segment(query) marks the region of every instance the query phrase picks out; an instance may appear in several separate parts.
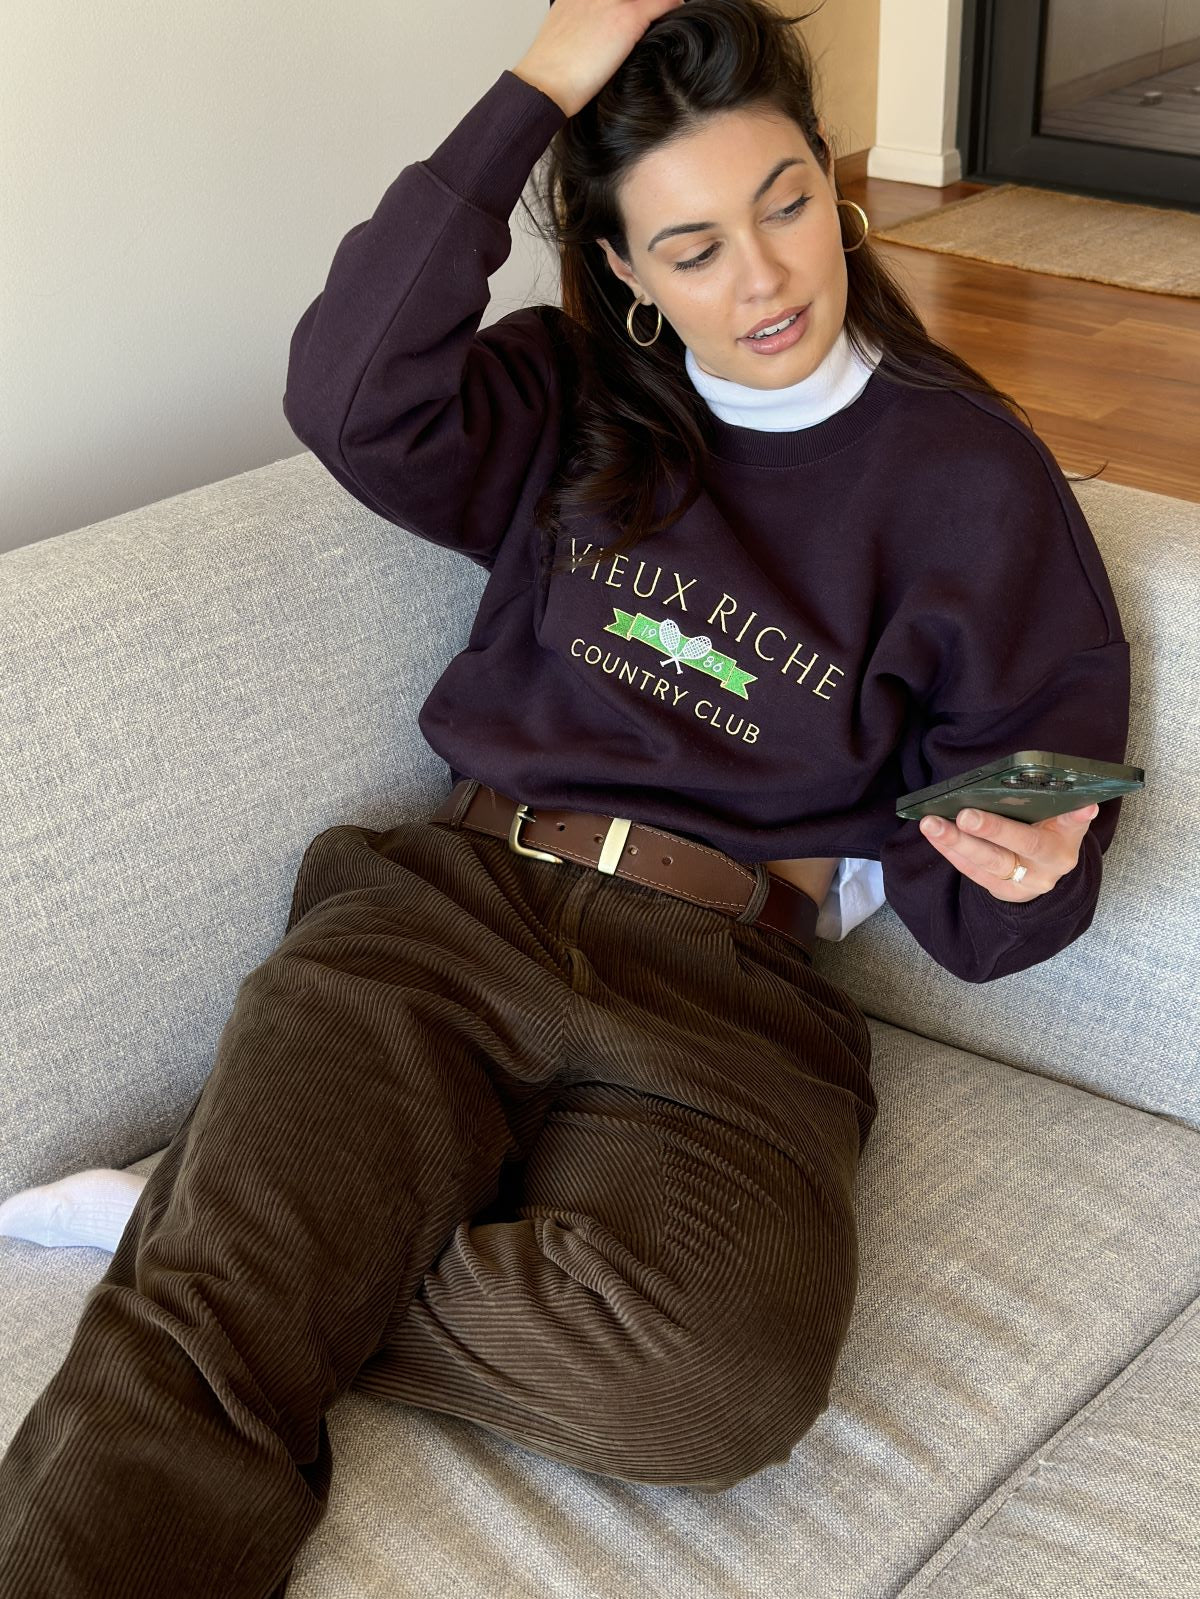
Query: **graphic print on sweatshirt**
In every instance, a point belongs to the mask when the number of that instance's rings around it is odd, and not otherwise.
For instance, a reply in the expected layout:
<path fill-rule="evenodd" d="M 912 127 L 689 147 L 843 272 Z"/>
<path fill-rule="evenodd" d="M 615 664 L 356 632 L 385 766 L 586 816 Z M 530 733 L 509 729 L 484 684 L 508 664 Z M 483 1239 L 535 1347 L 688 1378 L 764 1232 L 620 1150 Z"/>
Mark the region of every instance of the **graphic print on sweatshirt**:
<path fill-rule="evenodd" d="M 787 617 L 765 614 L 736 591 L 742 584 L 712 582 L 651 557 L 619 553 L 598 564 L 583 560 L 594 546 L 572 537 L 569 572 L 560 572 L 551 587 L 544 628 L 555 649 L 568 655 L 581 671 L 601 675 L 632 701 L 654 702 L 663 721 L 686 718 L 701 737 L 735 745 L 794 750 L 798 733 L 821 732 L 837 746 L 843 729 L 824 726 L 816 706 L 833 706 L 848 695 L 847 668 L 812 643 Z M 781 678 L 789 693 L 803 695 L 811 710 L 781 694 Z M 697 735 L 674 724 L 673 730 L 692 745 Z"/>

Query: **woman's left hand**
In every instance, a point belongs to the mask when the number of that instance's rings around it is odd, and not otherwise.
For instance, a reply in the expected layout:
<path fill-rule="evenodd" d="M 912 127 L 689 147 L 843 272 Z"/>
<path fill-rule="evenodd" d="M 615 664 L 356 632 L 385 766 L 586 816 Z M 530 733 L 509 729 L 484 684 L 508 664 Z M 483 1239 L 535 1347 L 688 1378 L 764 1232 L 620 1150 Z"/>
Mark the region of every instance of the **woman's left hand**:
<path fill-rule="evenodd" d="M 1099 808 L 1095 803 L 1078 810 L 1062 813 L 1032 825 L 996 813 L 961 810 L 953 823 L 943 818 L 923 818 L 920 823 L 922 833 L 962 873 L 998 899 L 1011 903 L 1025 903 L 1046 893 L 1077 865 L 1082 841 Z M 1011 882 L 1011 874 L 1019 863 L 1028 869 L 1020 883 Z M 942 822 L 942 831 L 933 837 L 929 824 L 935 820 Z"/>

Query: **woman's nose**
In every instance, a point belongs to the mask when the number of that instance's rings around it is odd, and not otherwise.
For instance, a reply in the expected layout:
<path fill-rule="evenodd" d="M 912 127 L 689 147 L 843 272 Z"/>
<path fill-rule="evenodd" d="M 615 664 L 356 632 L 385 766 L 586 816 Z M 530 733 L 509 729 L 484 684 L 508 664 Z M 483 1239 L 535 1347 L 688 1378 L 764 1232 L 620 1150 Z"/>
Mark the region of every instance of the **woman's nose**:
<path fill-rule="evenodd" d="M 780 287 L 787 279 L 787 269 L 768 249 L 751 249 L 744 258 L 741 287 L 746 301 L 776 299 Z"/>

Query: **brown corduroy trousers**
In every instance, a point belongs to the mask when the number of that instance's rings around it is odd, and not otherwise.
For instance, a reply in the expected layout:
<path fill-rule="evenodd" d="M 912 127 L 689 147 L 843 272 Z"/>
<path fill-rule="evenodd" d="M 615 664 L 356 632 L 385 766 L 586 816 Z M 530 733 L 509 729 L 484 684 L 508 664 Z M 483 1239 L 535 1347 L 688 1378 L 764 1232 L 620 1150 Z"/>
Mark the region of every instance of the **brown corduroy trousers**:
<path fill-rule="evenodd" d="M 107 1270 L 87 1299 L 64 1361 L 17 1430 L 0 1465 L 0 1593 L 7 1599 L 279 1599 L 299 1548 L 326 1511 L 332 1461 L 324 1411 L 347 1388 L 464 1418 L 558 1462 L 638 1483 L 720 1490 L 786 1458 L 823 1409 L 856 1294 L 858 1256 L 852 1185 L 876 1108 L 867 1023 L 846 992 L 815 974 L 809 953 L 780 933 L 583 865 L 522 858 L 501 838 L 420 818 L 380 831 L 339 824 L 316 836 L 302 858 L 283 941 L 240 985 L 208 1078 L 141 1194 Z"/>

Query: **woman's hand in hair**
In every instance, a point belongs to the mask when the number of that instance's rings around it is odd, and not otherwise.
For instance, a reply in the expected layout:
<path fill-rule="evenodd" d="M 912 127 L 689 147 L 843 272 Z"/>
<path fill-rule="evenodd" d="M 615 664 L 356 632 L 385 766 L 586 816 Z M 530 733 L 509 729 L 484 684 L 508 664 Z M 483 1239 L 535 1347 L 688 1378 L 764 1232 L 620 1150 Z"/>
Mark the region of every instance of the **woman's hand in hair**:
<path fill-rule="evenodd" d="M 589 102 L 617 71 L 653 21 L 686 2 L 682 0 L 552 0 L 547 16 L 530 48 L 511 71 L 555 101 L 569 118 Z"/>
<path fill-rule="evenodd" d="M 1077 810 L 1052 816 L 1034 825 L 989 812 L 959 811 L 955 824 L 943 819 L 941 831 L 933 835 L 928 817 L 920 823 L 922 833 L 957 869 L 998 899 L 1011 903 L 1025 903 L 1052 890 L 1060 878 L 1076 868 L 1085 835 L 1099 808 L 1096 803 Z M 1026 865 L 1026 875 L 1019 884 L 1011 881 L 1009 876 L 1018 863 Z M 963 825 L 973 814 L 979 816 L 975 825 Z"/>

